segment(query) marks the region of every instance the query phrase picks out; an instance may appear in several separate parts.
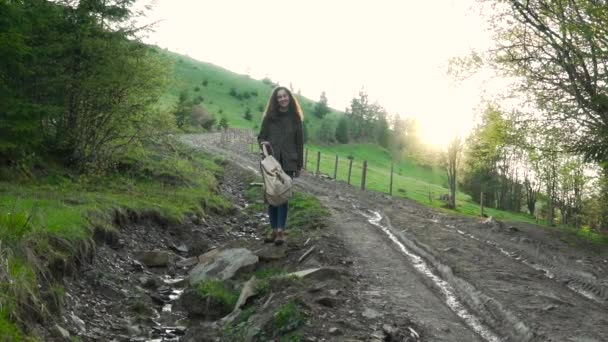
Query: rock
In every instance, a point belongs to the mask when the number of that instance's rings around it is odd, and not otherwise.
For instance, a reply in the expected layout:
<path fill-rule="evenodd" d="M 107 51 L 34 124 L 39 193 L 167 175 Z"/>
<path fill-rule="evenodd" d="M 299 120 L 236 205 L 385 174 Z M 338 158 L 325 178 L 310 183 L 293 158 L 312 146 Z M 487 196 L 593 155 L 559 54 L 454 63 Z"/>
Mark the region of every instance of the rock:
<path fill-rule="evenodd" d="M 163 267 L 167 266 L 170 260 L 170 254 L 164 251 L 135 251 L 133 254 L 134 258 L 143 264 L 149 267 Z"/>
<path fill-rule="evenodd" d="M 201 264 L 206 264 L 213 261 L 218 254 L 219 254 L 221 250 L 216 248 L 214 248 L 199 256 L 198 259 L 198 263 Z"/>
<path fill-rule="evenodd" d="M 266 246 L 254 252 L 259 258 L 259 259 L 263 261 L 274 261 L 286 258 L 287 252 L 287 246 L 285 245 L 278 246 L 267 244 Z"/>
<path fill-rule="evenodd" d="M 54 327 L 54 334 L 57 338 L 65 340 L 70 340 L 70 333 L 65 329 L 57 324 Z"/>
<path fill-rule="evenodd" d="M 214 297 L 208 296 L 203 296 L 195 289 L 187 289 L 182 295 L 179 300 L 179 305 L 187 312 L 189 317 L 200 317 L 206 320 L 217 320 L 227 315 L 232 311 L 232 307 L 229 306 L 224 302 Z"/>
<path fill-rule="evenodd" d="M 329 290 L 329 294 L 332 296 L 334 296 L 334 297 L 338 295 L 341 291 L 339 290 L 331 289 L 333 290 Z"/>
<path fill-rule="evenodd" d="M 257 289 L 259 281 L 257 280 L 255 276 L 253 276 L 244 284 L 239 297 L 235 306 L 235 309 L 239 309 L 243 307 L 246 303 L 249 298 L 254 296 L 258 293 L 258 289 Z"/>
<path fill-rule="evenodd" d="M 160 281 L 152 277 L 144 276 L 142 276 L 138 278 L 139 283 L 145 288 L 155 289 L 159 287 L 160 285 Z"/>
<path fill-rule="evenodd" d="M 382 324 L 382 329 L 385 334 L 386 335 L 384 340 L 387 341 L 395 341 L 395 342 L 404 340 L 404 337 L 398 329 L 388 324 Z"/>
<path fill-rule="evenodd" d="M 127 332 L 132 336 L 138 336 L 142 334 L 142 330 L 140 326 L 138 325 L 129 325 L 127 328 Z"/>
<path fill-rule="evenodd" d="M 342 335 L 342 331 L 339 328 L 333 327 L 329 329 L 329 334 L 333 335 L 334 336 Z"/>
<path fill-rule="evenodd" d="M 326 307 L 333 308 L 335 308 L 339 303 L 339 302 L 336 298 L 328 297 L 320 297 L 315 300 L 315 302 Z"/>
<path fill-rule="evenodd" d="M 378 318 L 382 316 L 382 314 L 375 310 L 373 309 L 367 308 L 363 311 L 362 316 L 369 319 L 374 319 Z"/>
<path fill-rule="evenodd" d="M 220 251 L 210 263 L 200 263 L 191 270 L 189 274 L 189 281 L 191 285 L 195 285 L 203 281 L 212 279 L 221 281 L 229 279 L 239 272 L 245 272 L 252 271 L 260 259 L 250 251 L 243 248 L 236 248 Z"/>
<path fill-rule="evenodd" d="M 192 258 L 183 259 L 176 262 L 176 266 L 179 268 L 189 268 L 194 266 L 199 263 L 199 258 L 195 257 L 190 257 Z"/>
<path fill-rule="evenodd" d="M 78 328 L 81 332 L 86 332 L 86 325 L 84 321 L 72 313 L 70 314 L 70 318 L 72 321 Z"/>
<path fill-rule="evenodd" d="M 319 267 L 321 268 L 316 268 L 299 271 L 287 274 L 285 277 L 296 277 L 306 279 L 311 279 L 319 281 L 324 281 L 330 279 L 335 279 L 340 277 L 341 273 L 338 269 L 325 267 Z"/>
<path fill-rule="evenodd" d="M 171 248 L 176 251 L 182 253 L 187 253 L 189 252 L 189 248 L 184 244 L 181 244 L 177 246 L 176 245 L 172 245 Z"/>

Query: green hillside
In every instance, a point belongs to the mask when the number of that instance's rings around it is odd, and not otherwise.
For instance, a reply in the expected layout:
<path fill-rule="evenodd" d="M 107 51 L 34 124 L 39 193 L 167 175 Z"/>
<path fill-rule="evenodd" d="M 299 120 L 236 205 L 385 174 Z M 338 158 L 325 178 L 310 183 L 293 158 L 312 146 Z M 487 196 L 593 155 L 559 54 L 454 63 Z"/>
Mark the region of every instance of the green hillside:
<path fill-rule="evenodd" d="M 193 100 L 202 99 L 201 105 L 219 121 L 221 117 L 226 117 L 230 127 L 241 128 L 256 128 L 260 126 L 261 116 L 274 85 L 267 81 L 257 80 L 245 75 L 238 74 L 212 64 L 198 61 L 186 56 L 181 55 L 165 50 L 161 50 L 170 59 L 173 65 L 173 78 L 168 92 L 162 101 L 165 106 L 173 105 L 177 103 L 180 92 L 186 91 Z M 296 95 L 306 115 L 305 123 L 309 131 L 316 131 L 320 120 L 311 114 L 315 102 L 302 96 Z M 244 119 L 244 115 L 248 108 L 253 116 L 251 121 Z M 328 116 L 336 115 L 336 112 L 328 114 Z"/>

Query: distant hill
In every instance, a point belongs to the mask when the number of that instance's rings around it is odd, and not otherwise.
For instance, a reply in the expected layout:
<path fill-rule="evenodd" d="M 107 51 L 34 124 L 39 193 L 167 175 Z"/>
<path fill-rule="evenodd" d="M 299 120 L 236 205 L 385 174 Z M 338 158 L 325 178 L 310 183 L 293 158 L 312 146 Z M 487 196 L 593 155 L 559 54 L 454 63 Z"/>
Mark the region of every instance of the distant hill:
<path fill-rule="evenodd" d="M 201 105 L 219 121 L 222 116 L 226 116 L 230 127 L 245 128 L 258 128 L 261 121 L 261 115 L 272 90 L 274 86 L 273 81 L 267 79 L 263 80 L 258 80 L 246 75 L 238 74 L 213 64 L 199 61 L 167 50 L 158 49 L 165 55 L 174 62 L 172 72 L 173 78 L 168 92 L 163 100 L 164 105 L 173 105 L 177 103 L 180 92 L 187 91 L 192 99 L 202 98 Z M 321 120 L 312 114 L 315 101 L 294 93 L 300 102 L 306 116 L 304 121 L 310 134 L 316 130 Z M 249 109 L 252 117 L 251 121 L 244 119 L 245 113 Z M 327 117 L 339 115 L 334 109 Z"/>

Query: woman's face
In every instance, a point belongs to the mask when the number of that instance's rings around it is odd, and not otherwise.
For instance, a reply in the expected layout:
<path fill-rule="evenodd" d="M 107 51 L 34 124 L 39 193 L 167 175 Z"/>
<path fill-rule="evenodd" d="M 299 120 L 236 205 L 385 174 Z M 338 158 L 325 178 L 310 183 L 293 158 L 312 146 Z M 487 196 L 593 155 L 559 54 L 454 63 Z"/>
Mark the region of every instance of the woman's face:
<path fill-rule="evenodd" d="M 289 101 L 290 101 L 289 95 L 286 90 L 282 89 L 279 89 L 277 93 L 277 100 L 279 105 L 281 109 L 287 109 L 289 105 Z"/>

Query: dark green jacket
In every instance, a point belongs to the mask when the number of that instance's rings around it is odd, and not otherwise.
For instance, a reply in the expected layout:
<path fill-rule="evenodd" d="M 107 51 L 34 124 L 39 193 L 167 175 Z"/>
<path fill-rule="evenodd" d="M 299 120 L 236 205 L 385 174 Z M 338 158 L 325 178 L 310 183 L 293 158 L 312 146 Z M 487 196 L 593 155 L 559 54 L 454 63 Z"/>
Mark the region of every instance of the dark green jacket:
<path fill-rule="evenodd" d="M 283 113 L 279 113 L 272 119 L 269 114 L 265 116 L 258 137 L 258 142 L 267 141 L 271 143 L 272 151 L 273 156 L 281 163 L 284 171 L 296 171 L 302 169 L 303 165 L 303 133 L 302 122 L 298 115 L 291 112 Z"/>

